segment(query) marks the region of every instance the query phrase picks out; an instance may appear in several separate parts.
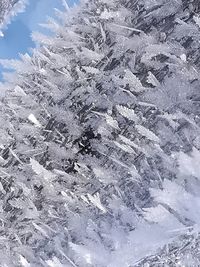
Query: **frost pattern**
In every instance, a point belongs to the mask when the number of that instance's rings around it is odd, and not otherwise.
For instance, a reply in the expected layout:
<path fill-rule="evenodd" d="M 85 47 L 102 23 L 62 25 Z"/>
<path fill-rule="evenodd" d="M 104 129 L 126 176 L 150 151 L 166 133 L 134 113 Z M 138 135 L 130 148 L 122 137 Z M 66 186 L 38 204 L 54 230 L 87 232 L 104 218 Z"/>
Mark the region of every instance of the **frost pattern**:
<path fill-rule="evenodd" d="M 13 68 L 14 72 L 5 75 L 6 83 L 1 84 L 0 116 L 1 120 L 0 139 L 0 224 L 1 229 L 0 248 L 1 265 L 6 267 L 25 266 L 37 267 L 48 266 L 98 267 L 167 266 L 199 266 L 199 215 L 199 195 L 200 189 L 199 172 L 200 147 L 199 88 L 199 69 L 200 29 L 198 23 L 200 8 L 199 1 L 173 0 L 169 2 L 165 0 L 132 1 L 128 0 L 85 0 L 71 10 L 64 0 L 65 12 L 57 11 L 58 21 L 49 19 L 46 26 L 53 31 L 55 35 L 47 36 L 38 33 L 32 34 L 38 45 L 31 55 L 22 55 L 20 60 L 0 60 L 5 67 Z"/>

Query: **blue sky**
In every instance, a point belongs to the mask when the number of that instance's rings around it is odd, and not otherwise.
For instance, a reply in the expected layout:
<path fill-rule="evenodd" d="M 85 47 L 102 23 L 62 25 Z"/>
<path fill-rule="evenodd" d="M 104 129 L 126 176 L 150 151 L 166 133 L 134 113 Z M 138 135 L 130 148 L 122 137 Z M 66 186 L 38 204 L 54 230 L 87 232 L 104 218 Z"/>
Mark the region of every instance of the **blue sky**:
<path fill-rule="evenodd" d="M 5 59 L 18 58 L 19 53 L 23 53 L 30 52 L 30 48 L 34 47 L 34 43 L 31 39 L 31 31 L 41 31 L 42 29 L 38 24 L 45 22 L 47 16 L 54 17 L 54 8 L 62 9 L 63 8 L 62 4 L 62 0 L 29 0 L 29 4 L 24 12 L 17 15 L 8 26 L 4 33 L 4 37 L 0 39 L 0 58 Z M 68 5 L 73 4 L 74 0 L 70 0 L 72 1 L 68 1 Z M 0 65 L 0 79 L 2 78 L 1 74 L 2 72 L 2 68 Z"/>

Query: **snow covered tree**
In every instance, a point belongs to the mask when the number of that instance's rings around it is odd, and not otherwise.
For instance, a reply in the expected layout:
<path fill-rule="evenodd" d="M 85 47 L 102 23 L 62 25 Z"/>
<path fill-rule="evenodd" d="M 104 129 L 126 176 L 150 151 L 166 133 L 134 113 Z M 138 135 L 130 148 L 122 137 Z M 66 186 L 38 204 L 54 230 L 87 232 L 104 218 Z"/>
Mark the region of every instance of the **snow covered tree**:
<path fill-rule="evenodd" d="M 0 180 L 1 202 L 1 261 L 3 266 L 62 266 L 101 267 L 144 266 L 144 264 L 172 264 L 194 266 L 199 264 L 197 254 L 191 251 L 191 246 L 199 247 L 199 163 L 200 158 L 199 99 L 199 69 L 198 62 L 194 56 L 199 45 L 198 2 L 194 1 L 187 5 L 186 1 L 166 1 L 90 0 L 81 2 L 80 7 L 62 12 L 58 11 L 58 21 L 50 20 L 46 26 L 55 32 L 55 36 L 44 36 L 36 32 L 33 36 L 40 46 L 31 55 L 23 55 L 20 61 L 2 61 L 5 67 L 14 68 L 15 72 L 5 75 L 7 82 L 1 85 L 2 89 L 1 120 L 2 124 L 0 144 L 1 156 Z M 189 241 L 190 250 L 184 247 Z M 189 260 L 184 253 L 187 249 Z"/>

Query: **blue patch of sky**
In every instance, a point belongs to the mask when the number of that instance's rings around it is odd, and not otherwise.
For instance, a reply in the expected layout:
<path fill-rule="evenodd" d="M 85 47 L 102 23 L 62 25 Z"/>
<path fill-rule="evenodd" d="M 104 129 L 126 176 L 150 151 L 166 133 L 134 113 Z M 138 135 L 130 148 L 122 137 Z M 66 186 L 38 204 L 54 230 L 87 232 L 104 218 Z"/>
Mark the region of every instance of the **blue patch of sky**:
<path fill-rule="evenodd" d="M 4 32 L 4 37 L 0 39 L 0 59 L 15 59 L 19 58 L 19 54 L 31 53 L 31 48 L 35 48 L 35 45 L 31 38 L 32 31 L 42 31 L 42 29 L 39 25 L 40 23 L 44 23 L 47 17 L 54 17 L 54 7 L 61 10 L 63 9 L 62 0 L 29 0 L 29 3 L 24 13 L 19 13 L 12 21 Z M 4 70 L 0 65 L 0 81 L 2 78 L 2 73 Z M 70 6 L 78 0 L 72 0 L 67 2 Z"/>

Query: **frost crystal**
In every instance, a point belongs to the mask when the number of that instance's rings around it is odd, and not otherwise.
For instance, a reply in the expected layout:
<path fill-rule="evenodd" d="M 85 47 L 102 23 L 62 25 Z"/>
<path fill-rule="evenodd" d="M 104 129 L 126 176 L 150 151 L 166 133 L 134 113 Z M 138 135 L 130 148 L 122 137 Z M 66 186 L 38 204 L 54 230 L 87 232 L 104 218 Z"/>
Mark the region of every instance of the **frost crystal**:
<path fill-rule="evenodd" d="M 199 96 L 200 80 L 199 69 L 200 33 L 199 20 L 200 6 L 199 1 L 168 0 L 82 0 L 79 5 L 70 10 L 64 0 L 65 12 L 57 11 L 58 22 L 50 18 L 46 26 L 56 34 L 45 36 L 38 33 L 34 34 L 37 45 L 32 55 L 22 55 L 20 60 L 0 60 L 1 64 L 15 71 L 6 75 L 6 83 L 1 85 L 0 117 L 1 121 L 0 134 L 0 265 L 10 267 L 40 267 L 44 266 L 73 267 L 200 266 L 200 196 L 200 138 L 200 105 Z"/>

